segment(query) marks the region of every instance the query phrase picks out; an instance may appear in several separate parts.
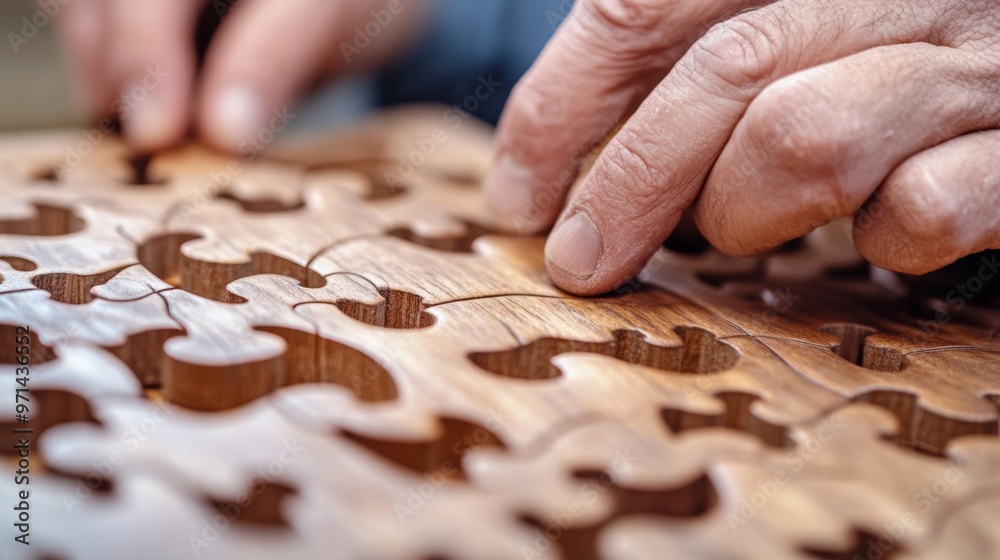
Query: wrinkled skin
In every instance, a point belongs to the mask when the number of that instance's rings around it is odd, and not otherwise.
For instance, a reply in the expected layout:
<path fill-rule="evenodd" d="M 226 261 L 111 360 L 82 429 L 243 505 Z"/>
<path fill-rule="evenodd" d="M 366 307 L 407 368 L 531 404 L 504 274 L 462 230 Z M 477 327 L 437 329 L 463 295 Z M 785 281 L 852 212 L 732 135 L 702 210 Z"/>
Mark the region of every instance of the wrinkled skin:
<path fill-rule="evenodd" d="M 534 234 L 556 224 L 545 248 L 549 271 L 558 286 L 578 294 L 598 294 L 614 288 L 634 275 L 676 226 L 683 212 L 692 206 L 699 229 L 712 244 L 730 255 L 763 254 L 834 219 L 854 216 L 853 238 L 860 252 L 873 264 L 904 273 L 926 273 L 971 253 L 1000 246 L 1000 122 L 1000 2 L 990 0 L 782 0 L 757 7 L 741 0 L 580 0 L 509 101 L 499 129 L 497 166 L 485 185 L 492 206 L 508 230 Z M 624 119 L 624 125 L 612 136 L 571 198 L 567 194 L 585 156 Z"/>

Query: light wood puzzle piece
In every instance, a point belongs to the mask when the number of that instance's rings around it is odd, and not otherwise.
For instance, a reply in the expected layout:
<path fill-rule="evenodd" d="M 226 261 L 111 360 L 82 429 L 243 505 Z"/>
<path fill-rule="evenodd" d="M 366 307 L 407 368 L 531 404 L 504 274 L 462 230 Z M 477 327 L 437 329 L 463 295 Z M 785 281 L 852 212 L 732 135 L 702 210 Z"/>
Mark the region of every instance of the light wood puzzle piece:
<path fill-rule="evenodd" d="M 20 401 L 28 406 L 27 417 L 31 420 L 27 425 L 17 422 L 13 406 L 6 410 L 0 420 L 2 438 L 0 442 L 4 454 L 14 454 L 17 436 L 13 429 L 29 427 L 37 437 L 50 428 L 65 423 L 95 421 L 90 404 L 97 397 L 137 397 L 142 395 L 142 387 L 135 375 L 125 364 L 98 348 L 78 341 L 67 341 L 59 344 L 58 352 L 43 345 L 34 337 L 31 346 L 32 364 L 26 379 L 23 371 L 18 375 L 17 365 L 11 356 L 4 356 L 0 368 L 0 381 L 12 396 L 17 388 L 29 389 L 20 393 L 29 400 Z M 8 339 L 13 340 L 14 328 L 0 327 L 0 332 L 12 334 Z M 18 383 L 18 378 L 24 379 L 24 385 Z"/>
<path fill-rule="evenodd" d="M 167 339 L 183 334 L 182 326 L 169 315 L 167 307 L 159 298 L 143 298 L 120 302 L 95 299 L 86 304 L 76 305 L 53 301 L 48 293 L 39 288 L 0 294 L 0 322 L 6 332 L 20 325 L 28 325 L 36 337 L 35 351 L 44 356 L 59 344 L 72 341 L 83 342 L 107 349 L 127 364 L 143 384 L 150 385 L 158 383 L 160 376 L 162 348 Z"/>
<path fill-rule="evenodd" d="M 0 232 L 0 255 L 11 270 L 3 273 L 4 279 L 0 284 L 0 292 L 25 289 L 27 282 L 46 290 L 57 300 L 69 303 L 84 303 L 90 300 L 89 289 L 108 280 L 120 270 L 137 262 L 134 245 L 120 234 L 120 227 L 146 228 L 152 226 L 151 222 L 104 208 L 79 203 L 75 200 L 66 207 L 46 206 L 40 203 L 32 204 L 18 192 L 6 198 L 7 209 L 19 214 L 22 209 L 27 211 L 27 220 L 33 223 L 47 222 L 51 228 L 47 235 L 39 235 L 35 232 L 19 232 L 16 227 Z M 51 218 L 54 211 L 60 219 Z"/>
<path fill-rule="evenodd" d="M 156 538 L 164 545 L 156 553 L 168 558 L 197 556 L 211 558 L 260 557 L 269 553 L 291 558 L 311 558 L 321 554 L 339 558 L 368 557 L 421 560 L 432 557 L 511 558 L 530 540 L 530 530 L 512 516 L 505 496 L 485 492 L 467 484 L 427 478 L 410 473 L 384 461 L 345 438 L 302 430 L 263 401 L 238 411 L 207 416 L 138 400 L 109 407 L 96 407 L 101 426 L 72 425 L 53 429 L 44 440 L 42 451 L 48 463 L 62 472 L 88 477 L 96 464 L 110 456 L 122 457 L 109 476 L 114 485 L 109 496 L 76 504 L 82 512 L 99 513 L 75 530 L 43 531 L 38 537 L 44 547 L 78 558 L 91 558 L 96 551 L 82 545 L 97 535 L 121 529 L 107 524 L 119 518 L 108 510 L 118 501 L 117 507 L 132 512 L 141 500 L 147 518 L 172 538 Z M 116 557 L 144 556 L 155 529 L 143 525 L 115 541 Z M 134 491 L 150 473 L 157 473 L 158 483 L 169 482 L 176 495 L 161 503 Z M 132 446 L 117 435 L 148 425 L 141 443 Z M 69 517 L 63 512 L 46 510 L 60 520 Z M 264 520 L 271 526 L 263 532 L 256 528 Z M 214 532 L 204 530 L 221 516 Z M 556 558 L 550 553 L 539 558 Z"/>
<path fill-rule="evenodd" d="M 127 301 L 156 301 L 163 305 L 170 318 L 184 328 L 183 335 L 171 338 L 153 355 L 162 356 L 163 371 L 158 381 L 169 401 L 191 408 L 206 410 L 223 410 L 244 404 L 284 386 L 302 383 L 325 382 L 349 384 L 354 369 L 381 368 L 364 355 L 349 348 L 341 348 L 338 355 L 341 361 L 321 370 L 318 355 L 321 342 L 315 334 L 313 325 L 294 312 L 294 306 L 305 302 L 324 301 L 347 308 L 363 308 L 357 315 L 374 321 L 379 319 L 378 310 L 384 299 L 368 284 L 348 275 L 335 275 L 324 279 L 321 288 L 307 288 L 290 278 L 271 275 L 256 276 L 253 282 L 234 284 L 235 296 L 246 303 L 226 304 L 171 287 L 140 267 L 134 267 L 94 291 L 101 297 L 119 300 L 118 306 Z M 391 399 L 397 391 L 390 377 L 384 376 L 384 384 L 369 385 L 357 390 L 360 397 L 374 400 Z"/>
<path fill-rule="evenodd" d="M 711 505 L 702 516 L 677 519 L 648 511 L 617 519 L 599 537 L 596 544 L 605 558 L 713 557 L 755 558 L 763 554 L 777 558 L 814 558 L 818 555 L 865 555 L 873 549 L 881 554 L 928 547 L 954 511 L 1000 488 L 995 466 L 1000 447 L 994 439 L 949 461 L 911 453 L 881 439 L 893 431 L 894 420 L 886 412 L 864 405 L 856 405 L 792 432 L 793 447 L 784 452 L 762 447 L 757 454 L 736 452 L 736 445 L 719 445 L 719 433 L 694 432 L 679 439 L 701 454 L 713 495 Z M 589 453 L 599 457 L 602 453 L 591 448 L 603 440 L 583 437 L 571 456 Z M 662 468 L 644 476 L 647 483 L 666 470 Z M 674 443 L 661 442 L 666 453 Z M 700 455 L 688 450 L 684 458 Z M 620 436 L 611 441 L 628 441 Z"/>
<path fill-rule="evenodd" d="M 890 409 L 904 423 L 899 442 L 938 454 L 953 437 L 976 433 L 997 434 L 996 394 L 1000 386 L 992 373 L 1000 363 L 997 344 L 981 329 L 956 320 L 931 330 L 908 312 L 909 301 L 869 282 L 826 281 L 821 285 L 795 283 L 747 283 L 736 293 L 721 293 L 674 265 L 670 255 L 660 255 L 642 276 L 652 283 L 676 291 L 730 321 L 779 355 L 805 378 L 848 399 L 872 402 Z M 831 338 L 806 340 L 798 333 L 824 333 Z"/>
<path fill-rule="evenodd" d="M 997 433 L 996 324 L 990 316 L 959 314 L 926 330 L 926 304 L 915 305 L 902 284 L 857 268 L 858 258 L 835 225 L 774 256 L 751 259 L 659 253 L 639 279 L 607 297 L 579 300 L 554 289 L 545 272 L 541 241 L 486 236 L 490 218 L 476 189 L 491 160 L 488 132 L 461 116 L 453 129 L 443 108 L 390 114 L 377 123 L 287 154 L 284 162 L 228 159 L 193 145 L 135 160 L 110 136 L 77 163 L 61 166 L 68 137 L 44 136 L 23 144 L 0 139 L 0 177 L 5 201 L 0 216 L 0 334 L 27 320 L 33 326 L 43 396 L 44 462 L 63 475 L 43 475 L 37 499 L 62 533 L 41 529 L 47 555 L 108 558 L 107 551 L 80 543 L 114 543 L 113 557 L 191 556 L 191 537 L 253 487 L 249 473 L 271 464 L 291 436 L 317 452 L 287 467 L 199 553 L 213 557 L 315 557 L 317 553 L 376 558 L 641 557 L 807 557 L 861 554 L 914 505 L 908 500 L 962 457 L 965 475 L 891 547 L 893 554 L 944 554 L 957 537 L 980 538 L 991 526 L 958 532 L 948 519 L 994 510 L 996 438 L 959 436 Z M 167 410 L 170 415 L 73 515 L 59 498 L 78 489 L 65 475 L 86 475 L 120 446 L 120 433 Z M 759 512 L 743 520 L 740 510 L 792 458 L 803 466 Z M 816 453 L 803 454 L 831 419 L 847 425 Z M 123 539 L 113 532 L 134 519 L 147 520 Z M 860 399 L 893 411 L 901 426 L 883 411 L 849 404 Z M 939 455 L 920 457 L 904 446 Z M 418 494 L 429 483 L 433 498 Z"/>

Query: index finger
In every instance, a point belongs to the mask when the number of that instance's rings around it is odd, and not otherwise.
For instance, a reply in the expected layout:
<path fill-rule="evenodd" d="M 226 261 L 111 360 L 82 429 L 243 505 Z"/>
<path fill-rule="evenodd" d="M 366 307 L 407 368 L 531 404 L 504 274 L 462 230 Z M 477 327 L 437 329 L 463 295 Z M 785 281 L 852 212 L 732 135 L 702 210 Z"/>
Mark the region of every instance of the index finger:
<path fill-rule="evenodd" d="M 643 99 L 711 22 L 730 12 L 761 0 L 580 0 L 540 56 L 513 91 L 498 127 L 496 165 L 485 183 L 486 195 L 502 229 L 534 234 L 552 224 L 584 159 Z"/>

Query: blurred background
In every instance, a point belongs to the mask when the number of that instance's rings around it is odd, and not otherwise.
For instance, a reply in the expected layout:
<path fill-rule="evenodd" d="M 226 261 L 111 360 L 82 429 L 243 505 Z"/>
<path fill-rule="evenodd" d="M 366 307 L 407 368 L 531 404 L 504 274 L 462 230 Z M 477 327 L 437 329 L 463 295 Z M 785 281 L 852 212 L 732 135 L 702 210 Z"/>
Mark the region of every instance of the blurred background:
<path fill-rule="evenodd" d="M 494 95 L 473 113 L 487 122 L 496 123 L 510 89 L 527 69 L 573 5 L 571 0 L 416 0 L 431 3 L 430 18 L 418 41 L 388 67 L 373 75 L 340 80 L 331 75 L 301 100 L 299 115 L 291 130 L 326 126 L 356 117 L 367 109 L 394 104 L 420 102 L 459 103 L 474 91 L 479 76 L 492 75 L 503 84 L 498 95 Z M 5 40 L 0 52 L 0 73 L 4 81 L 0 117 L 0 131 L 88 125 L 89 119 L 77 97 L 58 27 L 60 12 L 49 18 L 35 0 L 10 0 L 0 3 L 0 28 Z M 206 0 L 202 20 L 211 15 L 213 2 L 223 2 L 237 6 L 240 2 L 273 0 Z M 78 0 L 47 0 L 47 4 L 63 6 Z"/>
<path fill-rule="evenodd" d="M 8 0 L 0 4 L 0 27 L 5 41 L 0 51 L 0 74 L 3 80 L 0 108 L 0 130 L 6 131 L 20 129 L 47 127 L 82 126 L 86 121 L 86 115 L 74 103 L 72 86 L 69 73 L 63 58 L 55 27 L 51 22 L 37 29 L 37 34 L 22 44 L 10 34 L 24 36 L 25 17 L 29 22 L 39 7 L 32 0 Z"/>

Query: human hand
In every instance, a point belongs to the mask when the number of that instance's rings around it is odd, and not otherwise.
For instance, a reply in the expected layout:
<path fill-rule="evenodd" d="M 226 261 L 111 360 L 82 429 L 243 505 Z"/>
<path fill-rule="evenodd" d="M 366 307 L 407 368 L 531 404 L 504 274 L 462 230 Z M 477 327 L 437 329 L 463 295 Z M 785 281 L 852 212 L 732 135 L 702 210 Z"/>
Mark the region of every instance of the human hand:
<path fill-rule="evenodd" d="M 421 12 L 424 3 L 401 0 L 289 0 L 280 2 L 260 0 L 213 0 L 213 7 L 231 8 L 212 41 L 201 74 L 196 78 L 195 28 L 198 16 L 208 0 L 75 0 L 66 5 L 59 19 L 88 110 L 96 116 L 118 113 L 126 141 L 137 152 L 155 151 L 181 140 L 194 120 L 206 141 L 223 150 L 234 151 L 265 127 L 275 112 L 287 107 L 320 73 L 353 70 L 377 64 L 400 50 L 422 22 Z"/>
<path fill-rule="evenodd" d="M 685 209 L 692 205 L 700 230 L 714 246 L 731 255 L 762 254 L 833 220 L 854 215 L 854 244 L 871 263 L 900 272 L 925 273 L 965 255 L 1000 245 L 1000 131 L 992 130 L 1000 126 L 1000 5 L 990 0 L 780 0 L 724 20 L 697 38 L 706 23 L 746 6 L 737 0 L 580 0 L 537 62 L 514 91 L 499 127 L 497 166 L 485 184 L 490 203 L 508 229 L 536 233 L 557 222 L 545 248 L 549 272 L 558 286 L 577 294 L 598 294 L 614 288 L 632 277 L 673 230 Z M 638 108 L 602 151 L 564 210 L 563 203 L 584 156 L 638 104 Z"/>

